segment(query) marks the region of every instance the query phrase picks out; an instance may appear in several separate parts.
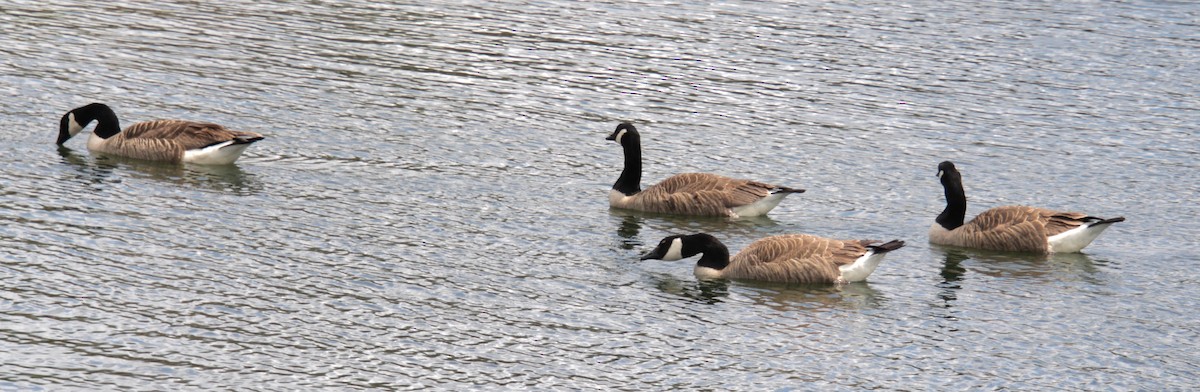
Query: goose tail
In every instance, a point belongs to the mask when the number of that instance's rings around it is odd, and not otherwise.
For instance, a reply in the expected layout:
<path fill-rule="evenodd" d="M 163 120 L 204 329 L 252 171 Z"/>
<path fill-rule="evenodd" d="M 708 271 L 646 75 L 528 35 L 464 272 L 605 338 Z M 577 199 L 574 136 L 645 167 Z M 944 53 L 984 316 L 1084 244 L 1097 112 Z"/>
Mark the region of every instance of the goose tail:
<path fill-rule="evenodd" d="M 246 144 L 250 144 L 264 139 L 264 137 L 256 135 L 254 136 L 240 136 L 232 139 L 232 145 Z"/>
<path fill-rule="evenodd" d="M 1091 227 L 1121 222 L 1125 221 L 1125 217 L 1118 217 L 1106 219 L 1095 217 L 1089 217 L 1085 219 L 1088 220 L 1087 226 Z"/>
<path fill-rule="evenodd" d="M 891 241 L 877 245 L 870 245 L 867 247 L 871 249 L 877 254 L 881 254 L 889 252 L 898 249 L 902 248 L 905 244 L 905 242 L 900 240 L 893 240 Z"/>
<path fill-rule="evenodd" d="M 805 189 L 794 188 L 778 186 L 770 190 L 770 194 L 781 194 L 800 193 L 804 193 Z"/>
<path fill-rule="evenodd" d="M 869 250 L 863 255 L 858 258 L 851 264 L 839 266 L 842 281 L 847 282 L 858 282 L 864 280 L 873 273 L 883 259 L 885 254 L 893 250 L 899 249 L 904 246 L 904 242 L 899 240 L 893 240 L 882 244 L 867 246 Z"/>
<path fill-rule="evenodd" d="M 1055 253 L 1072 253 L 1079 252 L 1088 245 L 1103 232 L 1114 223 L 1125 221 L 1125 217 L 1118 217 L 1105 219 L 1090 216 L 1083 219 L 1086 223 L 1075 228 L 1047 238 L 1048 250 Z"/>

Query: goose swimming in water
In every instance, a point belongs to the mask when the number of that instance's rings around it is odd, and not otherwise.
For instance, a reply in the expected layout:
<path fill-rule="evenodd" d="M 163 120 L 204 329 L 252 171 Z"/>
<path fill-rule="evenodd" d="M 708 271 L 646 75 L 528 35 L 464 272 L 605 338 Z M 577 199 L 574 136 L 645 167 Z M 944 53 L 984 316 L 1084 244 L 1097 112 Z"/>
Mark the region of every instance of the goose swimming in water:
<path fill-rule="evenodd" d="M 231 130 L 217 124 L 178 120 L 158 120 L 134 123 L 122 131 L 117 116 L 106 104 L 93 103 L 68 111 L 60 121 L 60 129 L 57 144 L 61 146 L 68 140 L 80 132 L 93 120 L 98 123 L 87 142 L 87 148 L 92 151 L 131 158 L 158 161 L 219 165 L 233 163 L 249 145 L 263 139 L 262 135 L 251 132 Z"/>
<path fill-rule="evenodd" d="M 633 124 L 623 123 L 606 139 L 616 141 L 624 148 L 624 168 L 609 194 L 610 207 L 651 212 L 683 215 L 708 216 L 748 217 L 765 215 L 791 193 L 803 193 L 805 189 L 797 189 L 742 179 L 736 179 L 708 173 L 688 173 L 672 176 L 644 190 L 640 188 L 642 168 L 640 136 Z"/>
<path fill-rule="evenodd" d="M 880 241 L 864 240 L 838 240 L 803 234 L 791 234 L 766 237 L 755 241 L 731 258 L 727 247 L 714 237 L 704 233 L 689 235 L 675 235 L 664 238 L 655 249 L 643 256 L 640 260 L 657 259 L 672 261 L 702 254 L 694 269 L 694 275 L 700 279 L 735 279 L 802 284 L 842 284 L 865 280 L 877 267 L 886 253 L 904 247 L 904 241 L 894 240 L 876 245 Z"/>
<path fill-rule="evenodd" d="M 964 223 L 967 199 L 963 187 L 960 173 L 952 162 L 946 161 L 938 165 L 938 175 L 943 186 L 947 205 L 943 212 L 938 216 L 929 231 L 929 241 L 934 244 L 991 250 L 1045 253 L 1069 253 L 1078 252 L 1089 244 L 1106 229 L 1114 223 L 1125 221 L 1125 217 L 1101 218 L 1078 212 L 1064 212 L 1025 206 L 1005 206 L 992 208 L 979 214 L 970 221 Z"/>

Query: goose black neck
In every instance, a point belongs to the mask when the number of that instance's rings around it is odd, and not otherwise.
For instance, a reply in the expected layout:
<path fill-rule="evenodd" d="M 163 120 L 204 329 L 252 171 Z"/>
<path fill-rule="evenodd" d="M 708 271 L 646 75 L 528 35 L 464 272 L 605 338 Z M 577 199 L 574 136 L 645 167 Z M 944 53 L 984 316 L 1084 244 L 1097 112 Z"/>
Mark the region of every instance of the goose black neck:
<path fill-rule="evenodd" d="M 626 195 L 632 195 L 641 191 L 640 187 L 640 183 L 642 171 L 642 154 L 640 146 L 640 136 L 635 132 L 628 132 L 623 136 L 622 145 L 624 152 L 624 168 L 621 173 L 620 176 L 614 184 L 612 188 Z"/>
<path fill-rule="evenodd" d="M 106 139 L 115 135 L 120 132 L 120 128 L 119 121 L 114 111 L 106 105 L 99 103 L 93 103 L 75 110 L 76 116 L 76 122 L 83 126 L 93 120 L 97 121 L 97 125 L 93 132 L 95 135 Z"/>
<path fill-rule="evenodd" d="M 698 266 L 710 268 L 717 270 L 722 270 L 728 266 L 730 262 L 730 256 L 728 248 L 718 240 L 710 235 L 701 233 L 693 235 L 685 243 L 690 242 L 696 244 L 693 249 L 685 249 L 683 253 L 686 258 L 697 253 L 702 253 L 701 257 L 697 262 Z M 687 254 L 691 250 L 691 255 Z"/>
<path fill-rule="evenodd" d="M 941 181 L 944 189 L 947 205 L 941 214 L 937 217 L 936 222 L 947 230 L 952 230 L 963 225 L 965 217 L 966 207 L 967 201 L 959 173 L 955 171 L 948 171 L 942 174 Z"/>

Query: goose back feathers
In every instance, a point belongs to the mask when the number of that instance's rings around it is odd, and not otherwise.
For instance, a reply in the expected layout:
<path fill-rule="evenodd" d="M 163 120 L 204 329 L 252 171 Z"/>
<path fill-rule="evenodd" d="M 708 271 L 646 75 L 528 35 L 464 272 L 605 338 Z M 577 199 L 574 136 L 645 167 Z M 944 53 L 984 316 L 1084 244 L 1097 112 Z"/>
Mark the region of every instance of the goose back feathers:
<path fill-rule="evenodd" d="M 1107 219 L 1076 212 L 1065 212 L 1026 206 L 1007 206 L 992 208 L 981 213 L 969 222 L 965 222 L 966 199 L 961 180 L 961 175 L 951 161 L 939 164 L 939 173 L 947 201 L 947 207 L 938 217 L 929 232 L 930 242 L 936 244 L 1002 251 L 1047 253 L 1058 252 L 1068 253 L 1080 251 L 1113 223 L 1124 221 L 1123 217 Z"/>
<path fill-rule="evenodd" d="M 680 215 L 746 217 L 764 215 L 779 204 L 783 198 L 792 193 L 801 193 L 805 190 L 705 173 L 688 173 L 672 176 L 644 190 L 640 186 L 642 166 L 640 135 L 634 126 L 628 123 L 621 123 L 607 139 L 616 141 L 623 147 L 625 160 L 623 171 L 610 192 L 610 207 Z"/>
<path fill-rule="evenodd" d="M 97 126 L 87 143 L 88 149 L 96 152 L 144 160 L 209 164 L 229 164 L 236 160 L 248 145 L 263 139 L 262 135 L 251 132 L 232 130 L 218 124 L 178 120 L 158 120 L 134 123 L 122 131 L 115 113 L 105 104 L 94 103 L 73 110 L 64 115 L 60 123 L 59 146 L 78 133 L 92 121 L 97 121 Z"/>
<path fill-rule="evenodd" d="M 894 240 L 879 245 L 879 241 L 865 240 L 838 240 L 803 234 L 791 234 L 768 237 L 755 241 L 731 258 L 728 249 L 718 240 L 709 234 L 702 233 L 691 235 L 680 235 L 664 238 L 654 250 L 641 258 L 650 259 L 675 260 L 702 254 L 694 269 L 694 274 L 700 279 L 735 279 L 804 284 L 840 284 L 865 280 L 876 268 L 886 253 L 904 246 L 904 241 Z"/>
<path fill-rule="evenodd" d="M 610 203 L 612 207 L 659 213 L 705 216 L 757 216 L 764 215 L 776 206 L 788 193 L 798 193 L 804 191 L 749 180 L 737 179 L 706 173 L 684 173 L 667 178 L 661 182 L 633 195 L 626 195 L 615 190 L 610 193 Z"/>

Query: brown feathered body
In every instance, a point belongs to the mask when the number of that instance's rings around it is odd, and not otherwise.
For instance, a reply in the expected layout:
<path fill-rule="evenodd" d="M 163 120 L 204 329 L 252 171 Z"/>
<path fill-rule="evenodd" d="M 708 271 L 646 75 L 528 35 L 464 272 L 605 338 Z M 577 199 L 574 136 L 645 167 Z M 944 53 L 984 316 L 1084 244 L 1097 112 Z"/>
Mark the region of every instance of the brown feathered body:
<path fill-rule="evenodd" d="M 674 235 L 663 238 L 652 251 L 642 256 L 642 260 L 656 259 L 669 261 L 678 260 L 700 254 L 693 272 L 699 279 L 735 279 L 804 284 L 841 284 L 865 280 L 878 266 L 886 253 L 904 247 L 904 241 L 896 240 L 876 245 L 880 241 L 866 240 L 839 240 L 804 234 L 789 234 L 768 237 L 755 241 L 731 258 L 727 247 L 709 233 L 699 233 L 688 235 Z"/>
<path fill-rule="evenodd" d="M 837 240 L 805 234 L 774 235 L 754 242 L 733 257 L 723 269 L 705 266 L 703 262 L 696 265 L 695 275 L 703 279 L 723 278 L 728 279 L 745 279 L 751 281 L 808 284 L 840 284 L 863 281 L 873 272 L 883 258 L 883 254 L 904 247 L 904 241 L 895 240 L 876 245 L 880 241 L 868 240 Z"/>
<path fill-rule="evenodd" d="M 822 284 L 845 283 L 840 267 L 850 265 L 868 252 L 868 246 L 880 241 L 864 240 L 838 240 L 803 234 L 790 234 L 763 238 L 752 243 L 731 258 L 728 266 L 721 270 L 710 270 L 716 272 L 716 276 L 705 276 L 715 278 L 740 279 L 801 284 Z M 706 274 L 699 266 L 697 275 Z"/>
<path fill-rule="evenodd" d="M 1052 251 L 1048 239 L 1054 236 L 1085 225 L 1097 219 L 1086 214 L 1077 212 L 1064 212 L 1028 206 L 1001 206 L 984 211 L 968 222 L 952 230 L 947 230 L 935 222 L 929 233 L 931 243 L 945 245 L 1001 251 L 1048 253 Z"/>
<path fill-rule="evenodd" d="M 132 124 L 120 132 L 106 139 L 94 135 L 88 139 L 88 149 L 103 153 L 138 159 L 173 162 L 184 162 L 185 151 L 202 149 L 213 145 L 233 141 L 231 145 L 223 148 L 239 149 L 233 157 L 234 160 L 244 147 L 238 144 L 246 144 L 262 139 L 262 135 L 251 132 L 232 130 L 218 124 L 179 120 L 155 120 Z"/>
<path fill-rule="evenodd" d="M 636 194 L 629 196 L 614 191 L 610 203 L 611 207 L 658 213 L 703 216 L 754 216 L 764 214 L 776 205 L 786 193 L 798 192 L 798 190 L 750 180 L 738 179 L 707 173 L 685 173 L 670 177 Z M 751 207 L 757 203 L 762 203 L 756 208 Z"/>

